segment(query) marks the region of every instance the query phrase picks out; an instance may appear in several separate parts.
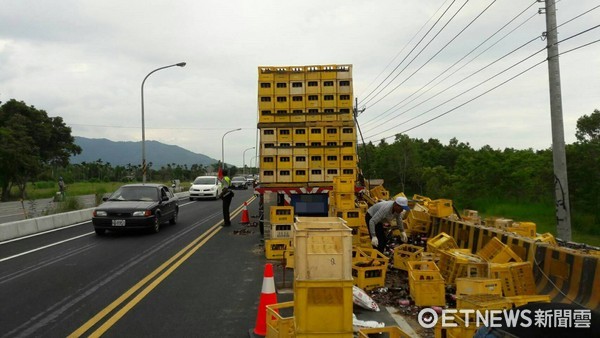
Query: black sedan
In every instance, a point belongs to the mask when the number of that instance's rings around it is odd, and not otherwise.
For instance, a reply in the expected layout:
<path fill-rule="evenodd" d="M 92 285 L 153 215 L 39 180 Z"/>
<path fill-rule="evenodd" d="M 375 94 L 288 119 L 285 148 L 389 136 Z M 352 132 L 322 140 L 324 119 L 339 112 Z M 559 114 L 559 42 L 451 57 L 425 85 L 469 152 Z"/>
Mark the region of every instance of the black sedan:
<path fill-rule="evenodd" d="M 92 222 L 97 235 L 104 235 L 107 230 L 138 229 L 148 229 L 154 233 L 158 232 L 162 223 L 168 221 L 172 224 L 176 224 L 179 210 L 178 200 L 166 185 L 159 184 L 128 184 L 121 187 L 108 197 L 103 199 L 105 202 L 98 206 L 93 212 Z"/>

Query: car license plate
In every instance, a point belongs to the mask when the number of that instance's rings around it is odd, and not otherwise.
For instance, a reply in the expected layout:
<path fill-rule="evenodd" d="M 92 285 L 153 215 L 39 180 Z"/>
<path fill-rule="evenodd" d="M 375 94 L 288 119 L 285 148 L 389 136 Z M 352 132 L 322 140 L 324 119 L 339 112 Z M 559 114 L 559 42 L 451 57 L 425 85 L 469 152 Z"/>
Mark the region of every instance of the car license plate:
<path fill-rule="evenodd" d="M 125 226 L 126 222 L 126 220 L 112 220 L 112 226 L 121 226 L 119 227 Z"/>

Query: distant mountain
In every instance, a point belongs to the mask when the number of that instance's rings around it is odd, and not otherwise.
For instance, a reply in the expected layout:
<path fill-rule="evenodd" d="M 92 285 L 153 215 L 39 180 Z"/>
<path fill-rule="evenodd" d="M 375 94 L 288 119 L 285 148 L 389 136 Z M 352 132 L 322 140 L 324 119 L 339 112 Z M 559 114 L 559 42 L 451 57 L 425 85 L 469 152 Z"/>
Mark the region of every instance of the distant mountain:
<path fill-rule="evenodd" d="M 81 154 L 71 157 L 70 161 L 75 164 L 86 162 L 94 162 L 99 159 L 114 166 L 131 164 L 136 165 L 141 164 L 141 151 L 142 147 L 141 142 L 118 142 L 105 139 L 92 139 L 83 137 L 75 136 L 75 143 L 82 148 Z M 181 165 L 187 164 L 189 166 L 196 164 L 209 165 L 219 161 L 202 154 L 198 154 L 177 146 L 164 144 L 157 141 L 145 141 L 147 163 L 152 162 L 152 166 L 156 169 L 173 163 Z"/>

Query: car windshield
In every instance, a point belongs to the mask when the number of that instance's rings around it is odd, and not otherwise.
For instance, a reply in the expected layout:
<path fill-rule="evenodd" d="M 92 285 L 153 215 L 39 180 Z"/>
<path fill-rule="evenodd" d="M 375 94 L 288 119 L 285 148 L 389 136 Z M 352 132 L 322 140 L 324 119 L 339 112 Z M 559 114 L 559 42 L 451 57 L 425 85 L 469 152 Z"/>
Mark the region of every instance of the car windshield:
<path fill-rule="evenodd" d="M 159 201 L 158 191 L 155 187 L 137 186 L 123 186 L 116 191 L 110 196 L 109 200 L 112 201 Z"/>
<path fill-rule="evenodd" d="M 212 185 L 216 184 L 216 178 L 214 177 L 198 177 L 193 183 L 193 184 L 198 185 Z"/>
<path fill-rule="evenodd" d="M 244 177 L 235 177 L 231 180 L 233 181 L 235 181 L 238 182 L 236 181 L 244 182 L 246 181 Z"/>

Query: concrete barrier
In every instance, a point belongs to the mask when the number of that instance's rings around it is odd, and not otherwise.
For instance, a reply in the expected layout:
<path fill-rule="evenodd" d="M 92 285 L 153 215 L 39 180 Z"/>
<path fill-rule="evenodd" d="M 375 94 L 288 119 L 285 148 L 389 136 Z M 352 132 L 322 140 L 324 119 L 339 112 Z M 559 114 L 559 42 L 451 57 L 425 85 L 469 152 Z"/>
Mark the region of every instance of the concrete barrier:
<path fill-rule="evenodd" d="M 56 214 L 18 221 L 11 222 L 0 224 L 0 242 L 12 239 L 50 230 L 75 224 L 91 220 L 93 211 L 96 208 L 89 208 L 79 210 Z M 189 196 L 189 192 L 182 192 L 174 194 L 179 198 L 183 198 Z"/>

